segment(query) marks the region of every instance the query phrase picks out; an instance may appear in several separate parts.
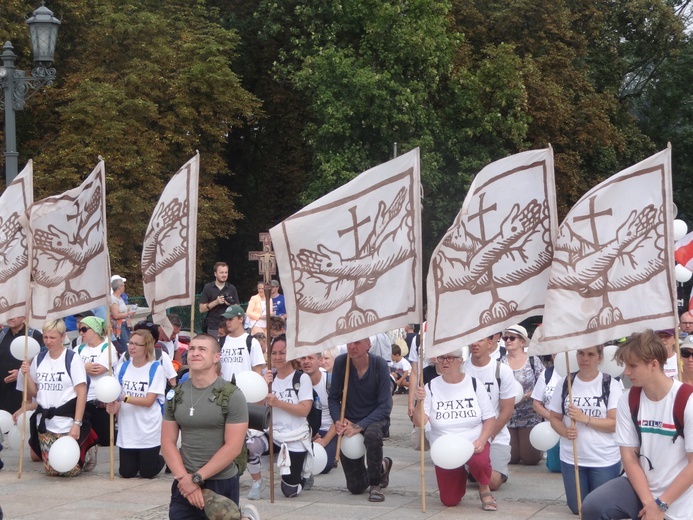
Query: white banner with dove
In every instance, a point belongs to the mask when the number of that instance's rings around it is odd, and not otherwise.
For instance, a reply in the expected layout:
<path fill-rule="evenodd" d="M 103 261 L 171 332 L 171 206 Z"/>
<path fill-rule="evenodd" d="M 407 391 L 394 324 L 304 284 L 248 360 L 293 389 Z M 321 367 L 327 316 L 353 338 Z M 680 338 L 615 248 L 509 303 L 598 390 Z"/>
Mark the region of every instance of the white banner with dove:
<path fill-rule="evenodd" d="M 419 152 L 418 148 L 395 159 L 366 171 L 348 183 L 309 205 L 270 230 L 285 297 L 287 312 L 287 358 L 292 359 L 399 327 L 406 323 L 420 321 L 422 296 L 421 281 L 422 258 L 421 247 L 421 203 Z"/>
<path fill-rule="evenodd" d="M 166 316 L 166 309 L 175 306 L 189 306 L 193 304 L 195 295 L 195 287 L 199 169 L 199 152 L 183 166 L 170 180 L 164 190 L 154 210 L 145 235 L 141 261 L 141 267 L 145 298 L 149 305 L 154 322 L 163 326 L 169 336 L 173 330 Z"/>
<path fill-rule="evenodd" d="M 441 355 L 466 346 L 479 339 L 493 334 L 530 316 L 542 314 L 557 222 L 556 211 L 553 154 L 551 148 L 523 152 L 491 163 L 478 173 L 471 185 L 459 214 L 432 255 L 427 281 L 428 333 L 424 336 L 426 357 Z"/>
<path fill-rule="evenodd" d="M 31 159 L 22 171 L 5 190 L 0 198 L 0 323 L 7 323 L 7 319 L 26 315 L 26 305 L 28 294 L 28 250 L 27 235 L 20 221 L 29 207 L 33 202 L 33 163 Z"/>
<path fill-rule="evenodd" d="M 534 355 L 554 353 L 592 346 L 648 328 L 663 329 L 676 327 L 674 263 L 673 210 L 670 149 L 667 149 L 609 178 L 585 194 L 569 212 L 559 229 L 547 292 L 543 326 L 538 329 L 541 333 L 531 342 L 530 351 Z"/>
<path fill-rule="evenodd" d="M 80 187 L 68 191 L 62 194 L 46 198 L 33 204 L 29 209 L 24 223 L 31 237 L 30 254 L 32 261 L 32 282 L 29 326 L 40 328 L 45 320 L 56 319 L 105 304 L 110 293 L 109 260 L 106 244 L 105 183 L 105 165 L 101 160 L 93 171 Z"/>

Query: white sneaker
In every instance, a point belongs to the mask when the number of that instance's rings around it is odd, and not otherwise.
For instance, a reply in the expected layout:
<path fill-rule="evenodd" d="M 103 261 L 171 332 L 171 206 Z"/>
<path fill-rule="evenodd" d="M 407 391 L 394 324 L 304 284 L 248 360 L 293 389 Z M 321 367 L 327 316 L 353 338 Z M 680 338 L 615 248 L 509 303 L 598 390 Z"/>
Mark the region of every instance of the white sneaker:
<path fill-rule="evenodd" d="M 255 506 L 251 505 L 244 505 L 241 510 L 241 520 L 244 518 L 248 520 L 260 520 L 260 516 L 258 511 Z"/>
<path fill-rule="evenodd" d="M 98 445 L 94 445 L 93 447 L 89 449 L 85 455 L 85 461 L 82 469 L 85 472 L 89 472 L 95 469 L 97 463 Z"/>
<path fill-rule="evenodd" d="M 261 498 L 261 494 L 264 487 L 262 479 L 258 480 L 253 480 L 251 487 L 248 494 L 248 500 L 258 500 Z"/>

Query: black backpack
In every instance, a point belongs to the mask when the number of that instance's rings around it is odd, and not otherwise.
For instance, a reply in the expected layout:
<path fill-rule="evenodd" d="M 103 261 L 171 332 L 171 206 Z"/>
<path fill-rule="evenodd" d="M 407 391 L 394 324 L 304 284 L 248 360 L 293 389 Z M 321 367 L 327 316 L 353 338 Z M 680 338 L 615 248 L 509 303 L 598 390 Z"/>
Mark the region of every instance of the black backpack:
<path fill-rule="evenodd" d="M 314 388 L 312 389 L 313 395 L 313 404 L 307 417 L 306 418 L 311 429 L 312 437 L 319 431 L 322 423 L 322 411 L 319 407 L 320 400 Z M 297 396 L 300 388 L 300 376 L 305 373 L 300 370 L 295 370 L 292 381 L 292 385 Z"/>
<path fill-rule="evenodd" d="M 602 394 L 600 398 L 603 403 L 608 411 L 608 402 L 610 393 L 611 375 L 602 372 Z M 565 400 L 568 395 L 568 378 L 565 378 L 563 383 L 562 394 L 562 399 L 561 403 L 563 415 L 567 414 L 566 413 L 565 406 Z M 570 381 L 572 385 L 578 372 L 574 372 L 570 374 Z"/>

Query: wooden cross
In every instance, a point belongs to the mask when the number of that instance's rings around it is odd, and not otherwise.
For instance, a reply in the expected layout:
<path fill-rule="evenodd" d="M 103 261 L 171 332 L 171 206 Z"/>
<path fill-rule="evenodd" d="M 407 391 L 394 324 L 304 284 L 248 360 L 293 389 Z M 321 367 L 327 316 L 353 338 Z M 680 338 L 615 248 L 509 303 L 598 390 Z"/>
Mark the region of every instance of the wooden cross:
<path fill-rule="evenodd" d="M 496 203 L 486 208 L 483 207 L 484 202 L 485 192 L 480 194 L 479 201 L 479 209 L 477 213 L 469 215 L 469 219 L 470 221 L 477 217 L 479 218 L 480 236 L 481 241 L 484 242 L 486 241 L 485 231 L 485 227 L 483 219 L 483 214 L 493 211 L 497 209 Z"/>
<path fill-rule="evenodd" d="M 263 275 L 264 284 L 271 284 L 272 276 L 277 273 L 277 269 L 275 253 L 272 250 L 272 241 L 269 233 L 259 233 L 259 239 L 263 246 L 263 250 L 250 252 L 248 254 L 248 259 L 251 261 L 259 261 L 258 268 L 259 273 Z"/>
<path fill-rule="evenodd" d="M 354 231 L 354 236 L 355 250 L 354 254 L 358 256 L 360 249 L 358 234 L 358 229 L 359 227 L 368 223 L 371 221 L 371 217 L 369 216 L 360 222 L 358 222 L 357 211 L 357 207 L 353 206 L 347 210 L 351 213 L 352 219 L 352 226 L 342 230 L 338 230 L 338 236 L 341 237 L 350 232 Z"/>
<path fill-rule="evenodd" d="M 599 212 L 595 211 L 595 205 L 596 195 L 589 198 L 589 213 L 585 215 L 577 216 L 572 219 L 574 223 L 585 220 L 590 220 L 590 225 L 592 233 L 592 241 L 595 247 L 599 249 L 600 245 L 598 239 L 598 233 L 596 223 L 596 218 L 602 216 L 612 216 L 612 209 L 604 210 Z"/>

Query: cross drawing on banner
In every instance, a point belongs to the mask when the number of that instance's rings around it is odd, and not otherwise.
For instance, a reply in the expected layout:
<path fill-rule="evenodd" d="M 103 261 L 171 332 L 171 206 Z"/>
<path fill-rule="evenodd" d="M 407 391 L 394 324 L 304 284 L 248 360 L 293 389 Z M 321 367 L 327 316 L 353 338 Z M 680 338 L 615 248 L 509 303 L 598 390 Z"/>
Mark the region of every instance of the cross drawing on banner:
<path fill-rule="evenodd" d="M 572 219 L 574 223 L 585 220 L 589 220 L 592 234 L 592 241 L 596 249 L 602 245 L 599 243 L 596 222 L 596 218 L 602 216 L 612 216 L 612 209 L 605 210 L 597 212 L 595 210 L 595 203 L 596 195 L 589 198 L 589 213 L 585 215 L 577 216 Z"/>
<path fill-rule="evenodd" d="M 485 243 L 486 242 L 485 229 L 483 215 L 492 211 L 497 210 L 496 202 L 490 206 L 486 208 L 483 207 L 484 201 L 485 193 L 481 193 L 479 197 L 479 209 L 477 213 L 469 215 L 469 219 L 470 221 L 477 217 L 479 218 L 480 236 L 481 241 Z"/>
<path fill-rule="evenodd" d="M 340 238 L 346 234 L 353 231 L 354 233 L 355 252 L 354 253 L 356 257 L 359 253 L 360 249 L 358 234 L 358 229 L 359 227 L 371 222 L 371 217 L 369 216 L 360 222 L 358 222 L 357 212 L 357 208 L 358 207 L 354 206 L 348 209 L 352 216 L 352 226 L 342 230 L 337 231 Z"/>
<path fill-rule="evenodd" d="M 271 277 L 276 274 L 277 268 L 275 254 L 272 250 L 272 241 L 269 233 L 259 233 L 259 239 L 263 247 L 263 251 L 254 251 L 248 253 L 248 259 L 251 261 L 259 261 L 258 268 L 259 273 L 263 275 L 263 280 L 265 284 L 271 283 Z"/>

